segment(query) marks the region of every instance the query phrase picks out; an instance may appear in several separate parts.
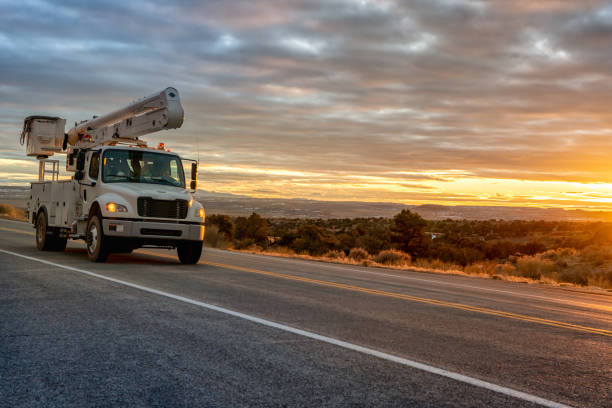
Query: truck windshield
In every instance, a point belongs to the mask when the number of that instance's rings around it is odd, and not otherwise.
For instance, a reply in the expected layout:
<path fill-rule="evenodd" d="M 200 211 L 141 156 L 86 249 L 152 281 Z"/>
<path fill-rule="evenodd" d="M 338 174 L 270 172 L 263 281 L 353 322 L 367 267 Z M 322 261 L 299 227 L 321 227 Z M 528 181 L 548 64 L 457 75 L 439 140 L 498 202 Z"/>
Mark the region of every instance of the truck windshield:
<path fill-rule="evenodd" d="M 128 182 L 158 184 L 180 187 L 185 188 L 185 180 L 184 173 L 181 162 L 178 156 L 141 150 L 121 150 L 109 149 L 104 152 L 102 163 L 102 179 L 104 183 L 123 182 Z"/>

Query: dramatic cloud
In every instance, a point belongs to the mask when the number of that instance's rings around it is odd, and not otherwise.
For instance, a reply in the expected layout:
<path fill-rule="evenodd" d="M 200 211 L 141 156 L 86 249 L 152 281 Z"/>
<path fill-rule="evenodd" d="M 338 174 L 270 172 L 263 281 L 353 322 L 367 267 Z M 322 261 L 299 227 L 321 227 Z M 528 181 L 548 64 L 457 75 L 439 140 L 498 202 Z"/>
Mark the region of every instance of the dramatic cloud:
<path fill-rule="evenodd" d="M 285 1 L 103 1 L 39 1 L 0 2 L 0 183 L 21 183 L 37 170 L 34 161 L 26 159 L 17 138 L 24 117 L 34 113 L 60 115 L 70 123 L 110 110 L 169 85 L 180 90 L 187 118 L 181 130 L 151 135 L 151 144 L 163 139 L 173 150 L 202 160 L 201 187 L 210 190 L 262 196 L 416 202 L 612 207 L 612 52 L 612 6 L 603 1 L 449 0 L 383 1 L 351 0 Z"/>

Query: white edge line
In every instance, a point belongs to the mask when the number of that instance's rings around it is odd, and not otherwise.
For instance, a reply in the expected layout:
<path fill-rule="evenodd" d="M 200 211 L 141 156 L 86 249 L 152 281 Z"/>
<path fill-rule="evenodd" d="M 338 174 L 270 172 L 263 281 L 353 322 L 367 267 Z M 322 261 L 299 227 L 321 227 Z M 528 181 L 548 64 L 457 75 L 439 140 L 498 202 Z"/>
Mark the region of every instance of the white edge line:
<path fill-rule="evenodd" d="M 72 271 L 140 290 L 229 315 L 269 327 L 277 329 L 337 346 L 376 357 L 427 372 L 519 399 L 551 408 L 572 408 L 572 407 L 516 390 L 443 369 L 428 365 L 344 341 L 285 325 L 221 307 L 181 296 L 147 287 L 77 268 L 59 264 L 41 259 L 24 255 L 0 248 L 0 252 Z"/>

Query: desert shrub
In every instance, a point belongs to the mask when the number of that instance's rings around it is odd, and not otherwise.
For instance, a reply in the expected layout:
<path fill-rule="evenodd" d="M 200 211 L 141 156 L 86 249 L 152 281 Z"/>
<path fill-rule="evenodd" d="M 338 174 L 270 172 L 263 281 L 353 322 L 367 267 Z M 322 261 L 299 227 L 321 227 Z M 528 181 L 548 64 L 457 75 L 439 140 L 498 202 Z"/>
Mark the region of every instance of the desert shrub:
<path fill-rule="evenodd" d="M 268 248 L 268 251 L 274 253 L 282 255 L 286 255 L 288 256 L 295 255 L 295 252 L 291 249 L 286 247 L 280 246 L 276 246 Z"/>
<path fill-rule="evenodd" d="M 557 282 L 564 282 L 584 286 L 588 285 L 589 281 L 588 277 L 589 273 L 584 270 L 584 266 L 582 266 L 577 268 L 576 267 L 572 268 L 563 269 L 555 271 L 554 278 Z"/>
<path fill-rule="evenodd" d="M 237 241 L 252 241 L 256 244 L 263 247 L 267 247 L 269 243 L 268 238 L 269 232 L 269 228 L 267 220 L 256 213 L 252 213 L 249 217 L 237 217 L 235 223 L 235 237 Z"/>
<path fill-rule="evenodd" d="M 228 248 L 230 244 L 225 238 L 224 234 L 220 233 L 218 226 L 214 225 L 210 225 L 212 226 L 206 227 L 205 233 L 204 244 L 209 247 L 216 248 Z"/>
<path fill-rule="evenodd" d="M 216 247 L 217 242 L 219 237 L 219 232 L 217 227 L 213 225 L 206 227 L 205 231 L 204 244 L 207 246 L 212 247 Z"/>
<path fill-rule="evenodd" d="M 583 249 L 580 253 L 580 257 L 583 262 L 587 262 L 594 266 L 601 266 L 605 264 L 609 264 L 612 260 L 612 247 L 608 246 L 590 246 Z"/>
<path fill-rule="evenodd" d="M 502 263 L 504 264 L 500 264 L 496 265 L 496 273 L 500 275 L 516 275 L 516 266 L 510 263 Z"/>
<path fill-rule="evenodd" d="M 597 286 L 606 289 L 612 289 L 612 269 L 609 267 L 605 269 L 600 269 L 591 274 L 587 278 L 588 285 Z"/>
<path fill-rule="evenodd" d="M 329 251 L 323 255 L 323 257 L 331 259 L 340 259 L 345 258 L 345 255 L 343 251 L 337 250 L 331 250 Z"/>
<path fill-rule="evenodd" d="M 491 276 L 496 275 L 497 271 L 498 263 L 494 261 L 484 261 L 468 265 L 464 268 L 464 272 L 471 274 L 483 274 Z"/>
<path fill-rule="evenodd" d="M 234 240 L 234 248 L 240 250 L 247 249 L 252 250 L 257 248 L 261 249 L 261 248 L 257 246 L 255 240 L 248 238 L 240 240 Z"/>
<path fill-rule="evenodd" d="M 362 248 L 352 248 L 347 256 L 351 259 L 356 261 L 360 261 L 369 257 L 369 253 L 364 249 Z"/>
<path fill-rule="evenodd" d="M 413 261 L 412 260 L 412 265 L 420 268 L 436 270 L 443 271 L 457 271 L 463 269 L 460 265 L 450 262 L 446 262 L 442 260 L 438 259 L 433 259 L 419 258 Z"/>
<path fill-rule="evenodd" d="M 292 244 L 292 249 L 299 253 L 307 253 L 311 255 L 318 256 L 322 255 L 336 248 L 338 242 L 333 235 L 323 228 L 313 224 L 308 224 L 299 226 L 295 239 Z"/>
<path fill-rule="evenodd" d="M 0 204 L 0 216 L 4 216 L 10 218 L 20 219 L 25 220 L 26 218 L 26 214 L 25 210 L 16 208 L 10 205 L 6 204 Z"/>
<path fill-rule="evenodd" d="M 403 265 L 410 264 L 411 258 L 409 254 L 396 250 L 384 250 L 374 257 L 374 262 L 385 265 L 392 265 L 399 266 Z"/>
<path fill-rule="evenodd" d="M 206 215 L 206 227 L 208 228 L 216 225 L 218 233 L 222 236 L 224 241 L 230 242 L 234 237 L 235 232 L 235 228 L 233 223 L 230 217 L 226 215 L 212 214 L 214 215 Z"/>
<path fill-rule="evenodd" d="M 516 264 L 516 275 L 531 279 L 538 280 L 543 276 L 550 276 L 554 270 L 555 263 L 548 259 L 545 259 L 537 255 L 535 256 L 524 256 L 517 259 Z"/>
<path fill-rule="evenodd" d="M 567 262 L 568 258 L 576 256 L 577 252 L 575 248 L 559 248 L 555 249 L 552 249 L 540 254 L 541 258 L 550 260 L 558 264 L 562 264 Z"/>

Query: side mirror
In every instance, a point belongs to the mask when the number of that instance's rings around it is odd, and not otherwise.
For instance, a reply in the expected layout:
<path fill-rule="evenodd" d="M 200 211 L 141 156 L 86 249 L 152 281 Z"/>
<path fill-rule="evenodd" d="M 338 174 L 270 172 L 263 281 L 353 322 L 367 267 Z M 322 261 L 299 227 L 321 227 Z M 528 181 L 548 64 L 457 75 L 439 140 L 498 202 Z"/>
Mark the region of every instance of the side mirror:
<path fill-rule="evenodd" d="M 198 169 L 198 164 L 196 163 L 192 163 L 191 168 L 191 180 L 193 181 L 197 181 Z"/>
<path fill-rule="evenodd" d="M 192 190 L 196 190 L 197 188 L 198 165 L 198 164 L 199 163 L 192 163 L 191 168 L 191 180 L 190 187 Z"/>
<path fill-rule="evenodd" d="M 75 172 L 74 179 L 78 181 L 79 181 L 83 179 L 84 178 L 84 174 L 82 170 L 78 170 Z"/>
<path fill-rule="evenodd" d="M 86 152 L 82 150 L 81 149 L 78 153 L 77 158 L 76 169 L 81 171 L 84 169 L 85 165 Z"/>

